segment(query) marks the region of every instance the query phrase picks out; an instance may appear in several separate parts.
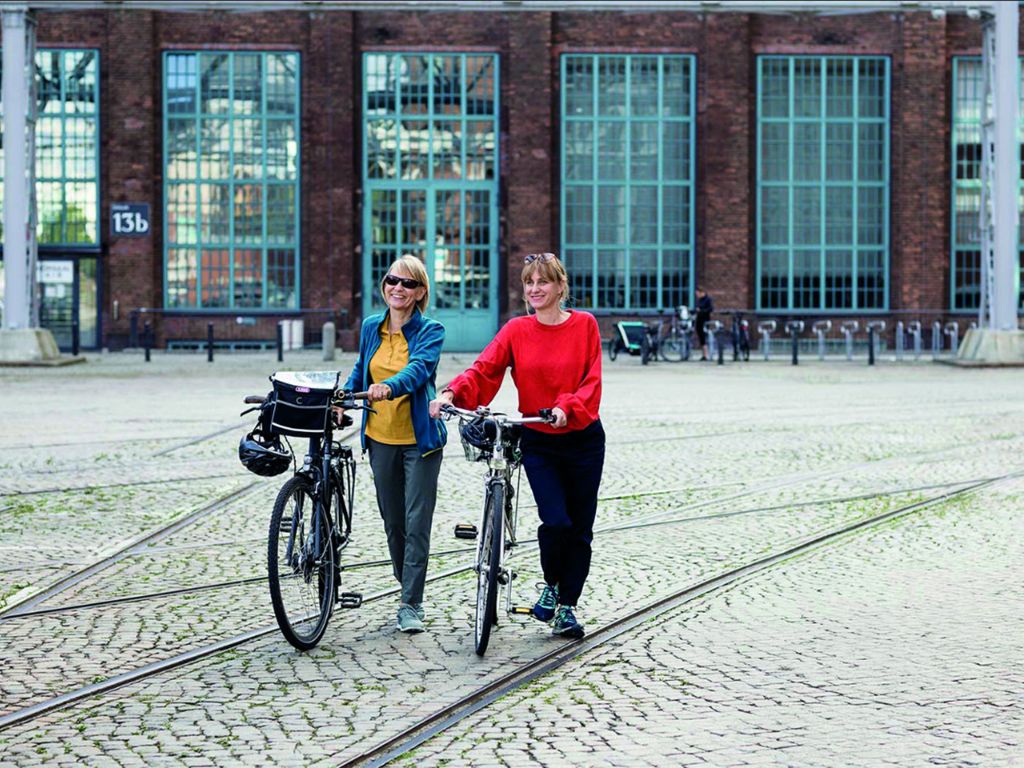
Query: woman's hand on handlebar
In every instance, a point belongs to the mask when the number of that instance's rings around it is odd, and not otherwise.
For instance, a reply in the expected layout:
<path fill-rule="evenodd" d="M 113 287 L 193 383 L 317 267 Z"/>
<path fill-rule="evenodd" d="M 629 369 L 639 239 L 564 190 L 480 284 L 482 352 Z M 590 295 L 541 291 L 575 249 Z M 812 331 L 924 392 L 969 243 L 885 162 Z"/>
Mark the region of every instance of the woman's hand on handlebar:
<path fill-rule="evenodd" d="M 391 399 L 392 393 L 390 386 L 379 383 L 374 383 L 369 386 L 366 395 L 366 399 L 370 402 L 374 402 Z"/>
<path fill-rule="evenodd" d="M 564 428 L 567 424 L 567 416 L 561 408 L 556 407 L 551 409 L 551 413 L 553 417 L 553 420 L 550 425 L 555 428 Z"/>
<path fill-rule="evenodd" d="M 434 419 L 440 418 L 443 406 L 448 405 L 452 405 L 453 401 L 453 393 L 449 390 L 443 390 L 435 399 L 430 402 L 428 408 L 429 416 Z"/>

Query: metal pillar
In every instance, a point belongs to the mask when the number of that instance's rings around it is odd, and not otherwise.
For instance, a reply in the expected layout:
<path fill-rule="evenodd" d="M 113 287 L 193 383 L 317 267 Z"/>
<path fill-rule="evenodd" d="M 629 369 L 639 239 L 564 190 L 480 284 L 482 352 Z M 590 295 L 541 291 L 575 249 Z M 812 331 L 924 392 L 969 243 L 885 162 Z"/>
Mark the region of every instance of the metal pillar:
<path fill-rule="evenodd" d="M 991 16 L 983 24 L 983 70 L 984 74 L 982 132 L 982 181 L 980 218 L 982 278 L 979 325 L 990 330 L 1017 329 L 1015 280 L 1018 258 L 1016 246 L 1018 218 L 1017 201 L 1017 182 L 1019 170 L 1017 135 L 1020 68 L 1018 60 L 1018 5 L 1013 2 L 1001 2 L 994 5 Z"/>
<path fill-rule="evenodd" d="M 5 283 L 3 327 L 9 329 L 34 328 L 39 326 L 36 274 L 34 144 L 36 102 L 34 92 L 34 69 L 35 23 L 28 13 L 28 5 L 5 5 L 0 8 L 3 24 L 3 65 L 2 92 L 4 123 L 4 196 L 3 231 Z"/>

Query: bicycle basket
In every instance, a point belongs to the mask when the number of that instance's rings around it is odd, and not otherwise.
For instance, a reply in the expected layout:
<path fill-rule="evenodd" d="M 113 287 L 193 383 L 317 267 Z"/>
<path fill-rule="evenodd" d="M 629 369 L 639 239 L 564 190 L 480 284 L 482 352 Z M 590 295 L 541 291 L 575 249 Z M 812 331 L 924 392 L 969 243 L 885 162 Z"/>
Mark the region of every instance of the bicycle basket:
<path fill-rule="evenodd" d="M 481 417 L 460 424 L 460 435 L 466 458 L 471 463 L 489 458 L 493 453 L 495 433 L 494 424 Z"/>
<path fill-rule="evenodd" d="M 338 384 L 339 373 L 332 371 L 317 371 L 313 372 L 276 372 L 270 378 L 274 389 L 275 401 L 271 418 L 272 432 L 293 436 L 308 437 L 324 434 L 330 417 L 331 401 Z"/>

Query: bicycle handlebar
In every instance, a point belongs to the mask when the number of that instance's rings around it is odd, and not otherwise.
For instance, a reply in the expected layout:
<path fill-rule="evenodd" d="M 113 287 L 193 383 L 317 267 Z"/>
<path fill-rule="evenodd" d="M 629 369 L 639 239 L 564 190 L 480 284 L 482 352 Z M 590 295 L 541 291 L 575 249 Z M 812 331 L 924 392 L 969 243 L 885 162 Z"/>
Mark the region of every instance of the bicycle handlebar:
<path fill-rule="evenodd" d="M 491 412 L 489 408 L 481 406 L 474 410 L 469 410 L 446 404 L 441 407 L 442 414 L 467 419 L 474 419 L 480 417 L 495 419 L 500 419 L 503 424 L 516 425 L 534 423 L 553 423 L 555 418 L 550 409 L 541 409 L 537 417 L 510 417 L 505 414 Z"/>

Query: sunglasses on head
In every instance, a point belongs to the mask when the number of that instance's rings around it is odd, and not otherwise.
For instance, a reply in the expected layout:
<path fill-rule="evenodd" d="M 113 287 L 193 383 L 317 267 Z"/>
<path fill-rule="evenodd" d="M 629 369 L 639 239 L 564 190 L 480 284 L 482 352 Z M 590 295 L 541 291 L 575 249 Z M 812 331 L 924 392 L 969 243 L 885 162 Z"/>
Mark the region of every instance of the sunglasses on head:
<path fill-rule="evenodd" d="M 524 257 L 524 263 L 529 264 L 537 260 L 544 262 L 552 261 L 558 257 L 553 253 L 546 252 L 542 253 L 529 254 Z"/>
<path fill-rule="evenodd" d="M 389 274 L 384 277 L 383 282 L 387 285 L 392 286 L 396 286 L 400 284 L 405 288 L 410 290 L 421 287 L 422 283 L 417 280 L 409 278 L 403 278 L 390 274 Z"/>

